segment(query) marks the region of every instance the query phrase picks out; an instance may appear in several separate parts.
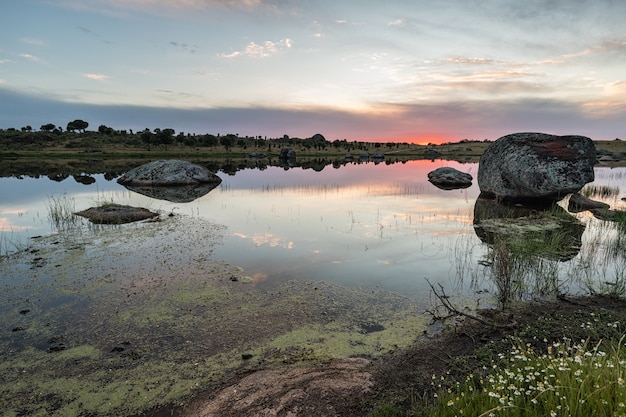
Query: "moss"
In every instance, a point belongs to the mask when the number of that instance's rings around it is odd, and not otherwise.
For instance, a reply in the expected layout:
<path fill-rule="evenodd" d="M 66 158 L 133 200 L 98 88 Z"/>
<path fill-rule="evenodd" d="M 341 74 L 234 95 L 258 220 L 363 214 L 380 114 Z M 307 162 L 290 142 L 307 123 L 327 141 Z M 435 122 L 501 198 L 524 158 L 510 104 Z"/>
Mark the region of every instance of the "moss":
<path fill-rule="evenodd" d="M 23 251 L 6 270 L 6 276 L 16 285 L 5 288 L 4 297 L 14 302 L 0 318 L 3 327 L 19 326 L 25 329 L 0 339 L 0 349 L 8 353 L 0 364 L 0 399 L 5 415 L 59 416 L 136 414 L 158 405 L 184 402 L 196 392 L 218 384 L 231 373 L 243 368 L 353 356 L 373 355 L 407 345 L 426 329 L 426 319 L 411 301 L 390 292 L 352 289 L 323 282 L 288 282 L 270 292 L 264 292 L 245 282 L 246 271 L 211 259 L 207 254 L 213 244 L 219 243 L 222 228 L 201 220 L 176 217 L 164 219 L 161 224 L 95 229 L 70 236 L 41 239 L 31 252 Z M 64 350 L 48 352 L 51 340 L 61 340 Z M 42 258 L 39 268 L 30 268 L 34 257 Z M 27 315 L 18 314 L 24 305 L 31 309 Z M 241 354 L 252 354 L 253 360 L 244 360 Z"/>

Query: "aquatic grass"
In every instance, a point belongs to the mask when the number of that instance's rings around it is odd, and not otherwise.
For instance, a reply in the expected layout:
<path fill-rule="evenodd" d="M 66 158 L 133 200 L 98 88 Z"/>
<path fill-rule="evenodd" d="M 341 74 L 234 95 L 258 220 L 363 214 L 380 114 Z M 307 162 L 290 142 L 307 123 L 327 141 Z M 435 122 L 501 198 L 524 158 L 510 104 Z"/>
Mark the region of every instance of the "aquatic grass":
<path fill-rule="evenodd" d="M 542 233 L 531 236 L 507 236 L 497 238 L 481 262 L 489 267 L 488 271 L 496 288 L 496 298 L 500 307 L 506 308 L 515 300 L 554 295 L 559 293 L 564 284 L 559 276 L 559 255 L 566 247 L 570 239 L 566 234 L 555 232 L 557 233 Z"/>
<path fill-rule="evenodd" d="M 11 230 L 10 235 L 4 230 L 0 229 L 0 261 L 1 261 L 10 254 L 14 252 L 19 251 L 25 248 L 25 245 L 16 238 L 14 236 Z"/>
<path fill-rule="evenodd" d="M 620 188 L 616 186 L 600 185 L 591 185 L 587 184 L 581 191 L 582 195 L 588 198 L 596 197 L 605 198 L 613 198 L 619 196 L 620 192 Z"/>
<path fill-rule="evenodd" d="M 75 228 L 80 223 L 80 219 L 73 213 L 76 211 L 74 199 L 64 194 L 59 195 L 53 195 L 49 196 L 46 206 L 48 213 L 48 219 L 56 231 L 63 231 Z"/>
<path fill-rule="evenodd" d="M 623 336 L 617 341 L 590 346 L 588 341 L 575 342 L 565 339 L 551 343 L 544 339 L 546 346 L 541 349 L 534 348 L 529 344 L 522 344 L 519 340 L 515 340 L 509 352 L 502 353 L 491 363 L 491 367 L 486 366 L 478 373 L 468 375 L 463 381 L 448 383 L 446 376 L 432 376 L 432 384 L 436 391 L 437 404 L 425 415 L 434 416 L 473 416 L 486 417 L 507 416 L 511 417 L 542 416 L 556 416 L 585 417 L 592 415 L 626 416 L 626 389 L 624 375 L 626 368 L 626 349 Z"/>

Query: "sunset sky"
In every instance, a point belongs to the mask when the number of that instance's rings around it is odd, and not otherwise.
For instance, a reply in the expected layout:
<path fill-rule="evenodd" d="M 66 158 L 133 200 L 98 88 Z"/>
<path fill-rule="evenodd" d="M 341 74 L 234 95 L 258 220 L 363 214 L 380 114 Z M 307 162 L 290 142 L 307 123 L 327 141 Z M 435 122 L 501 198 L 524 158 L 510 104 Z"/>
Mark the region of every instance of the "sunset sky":
<path fill-rule="evenodd" d="M 626 139 L 626 0 L 438 0 L 388 1 L 353 0 L 9 0 L 0 4 L 0 129 L 53 123 L 64 128 L 69 120 L 84 119 L 94 131 L 101 123 L 118 129 L 173 128 L 176 132 L 305 137 L 321 132 L 328 140 L 406 141 L 411 142 L 494 139 L 512 132 L 527 131 L 584 135 L 596 140 Z"/>

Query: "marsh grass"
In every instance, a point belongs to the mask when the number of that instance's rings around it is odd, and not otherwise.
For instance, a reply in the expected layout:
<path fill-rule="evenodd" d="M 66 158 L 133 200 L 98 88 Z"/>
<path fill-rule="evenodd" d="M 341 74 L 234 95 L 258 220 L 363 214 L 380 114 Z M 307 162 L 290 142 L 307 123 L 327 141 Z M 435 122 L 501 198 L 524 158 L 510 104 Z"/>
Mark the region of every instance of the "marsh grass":
<path fill-rule="evenodd" d="M 581 191 L 582 195 L 589 198 L 597 197 L 604 198 L 612 198 L 616 197 L 620 195 L 620 189 L 619 187 L 604 185 L 586 185 Z"/>
<path fill-rule="evenodd" d="M 73 198 L 69 197 L 65 194 L 53 195 L 49 197 L 46 206 L 48 213 L 48 218 L 51 224 L 56 231 L 63 231 L 70 230 L 78 226 L 81 222 L 78 216 L 74 215 L 75 210 L 75 202 Z"/>
<path fill-rule="evenodd" d="M 14 235 L 13 231 L 8 232 L 4 230 L 0 229 L 0 262 L 10 254 L 20 250 L 24 249 L 26 245 L 18 240 L 20 239 Z"/>
<path fill-rule="evenodd" d="M 557 256 L 569 242 L 569 237 L 561 233 L 553 233 L 547 234 L 539 233 L 532 236 L 507 236 L 497 238 L 484 257 L 481 263 L 488 266 L 488 270 L 496 289 L 496 298 L 500 307 L 507 308 L 514 300 L 542 297 L 558 294 L 562 289 L 563 284 L 559 276 L 559 262 Z"/>
<path fill-rule="evenodd" d="M 435 395 L 438 404 L 423 416 L 476 416 L 483 417 L 508 416 L 512 417 L 533 416 L 558 416 L 585 417 L 595 415 L 626 416 L 626 389 L 624 375 L 626 368 L 626 350 L 623 337 L 617 341 L 602 343 L 592 346 L 586 341 L 577 342 L 567 339 L 547 344 L 541 353 L 529 344 L 524 345 L 519 341 L 514 342 L 510 351 L 501 354 L 491 362 L 491 368 L 485 365 L 479 375 L 470 374 L 462 381 L 447 385 L 446 376 L 433 376 L 432 385 L 439 390 Z M 608 323 L 618 327 L 620 323 Z"/>
<path fill-rule="evenodd" d="M 610 221 L 594 219 L 597 224 L 595 233 L 589 237 L 589 241 L 585 246 L 587 250 L 580 257 L 578 261 L 578 270 L 586 271 L 586 273 L 578 274 L 581 279 L 581 284 L 589 294 L 599 294 L 614 297 L 621 297 L 626 295 L 626 215 L 618 214 L 614 221 Z M 593 275 L 600 273 L 600 277 Z"/>

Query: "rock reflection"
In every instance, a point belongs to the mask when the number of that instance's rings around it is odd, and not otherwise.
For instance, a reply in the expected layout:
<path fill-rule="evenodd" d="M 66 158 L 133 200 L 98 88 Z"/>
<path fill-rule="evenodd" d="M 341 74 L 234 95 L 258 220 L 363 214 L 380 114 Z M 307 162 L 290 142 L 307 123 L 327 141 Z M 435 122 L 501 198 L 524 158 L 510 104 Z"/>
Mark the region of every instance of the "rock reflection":
<path fill-rule="evenodd" d="M 555 204 L 548 206 L 529 206 L 501 204 L 492 199 L 485 198 L 481 196 L 476 201 L 474 208 L 474 218 L 473 222 L 475 232 L 482 242 L 492 245 L 502 241 L 506 242 L 529 254 L 551 260 L 566 261 L 573 259 L 580 251 L 582 244 L 582 235 L 586 227 L 561 207 Z"/>
<path fill-rule="evenodd" d="M 186 203 L 191 202 L 207 194 L 218 186 L 220 184 L 214 183 L 203 183 L 205 184 L 175 186 L 170 187 L 164 186 L 142 186 L 124 185 L 124 187 L 131 191 L 147 196 L 154 199 L 163 200 L 178 203 Z"/>

